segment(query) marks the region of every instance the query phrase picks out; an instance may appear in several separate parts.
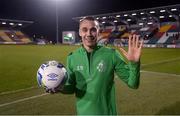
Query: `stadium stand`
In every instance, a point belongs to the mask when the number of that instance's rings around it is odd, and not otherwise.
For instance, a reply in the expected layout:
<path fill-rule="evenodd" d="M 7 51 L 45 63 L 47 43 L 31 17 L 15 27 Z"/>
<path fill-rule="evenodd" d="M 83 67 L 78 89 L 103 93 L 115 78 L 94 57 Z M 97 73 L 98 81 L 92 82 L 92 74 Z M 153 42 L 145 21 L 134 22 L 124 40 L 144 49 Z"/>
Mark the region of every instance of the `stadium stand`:
<path fill-rule="evenodd" d="M 28 44 L 32 43 L 31 38 L 23 32 L 22 33 L 22 28 L 26 27 L 34 22 L 30 21 L 28 21 L 16 20 L 4 19 L 0 19 L 0 44 Z"/>
<path fill-rule="evenodd" d="M 131 34 L 139 34 L 142 39 L 144 39 L 145 48 L 146 47 L 167 47 L 171 46 L 180 47 L 180 4 L 175 4 L 177 5 L 173 5 L 158 7 L 143 9 L 130 11 L 126 11 L 113 13 L 102 14 L 96 15 L 88 15 L 97 19 L 105 30 L 100 32 L 101 38 L 105 38 L 110 42 L 108 43 L 116 45 L 116 41 L 118 43 L 120 42 L 125 45 L 129 44 L 128 43 L 128 36 Z M 88 16 L 83 16 L 82 17 L 78 17 L 72 18 L 77 21 L 78 21 L 83 18 Z M 106 29 L 110 24 L 111 30 Z"/>

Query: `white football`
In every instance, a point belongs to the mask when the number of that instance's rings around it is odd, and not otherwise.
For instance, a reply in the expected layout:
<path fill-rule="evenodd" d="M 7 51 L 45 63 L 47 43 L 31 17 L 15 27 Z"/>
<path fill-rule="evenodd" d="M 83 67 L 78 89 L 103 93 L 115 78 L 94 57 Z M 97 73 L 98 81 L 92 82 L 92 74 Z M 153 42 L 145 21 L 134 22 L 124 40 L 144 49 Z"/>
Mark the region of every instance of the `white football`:
<path fill-rule="evenodd" d="M 65 83 L 63 82 L 67 77 L 67 72 L 65 68 L 62 64 L 58 62 L 53 60 L 54 61 L 47 61 L 47 62 L 42 64 L 38 70 L 37 75 L 37 79 L 39 86 L 43 86 L 49 89 L 54 89 L 58 87 L 63 84 Z"/>

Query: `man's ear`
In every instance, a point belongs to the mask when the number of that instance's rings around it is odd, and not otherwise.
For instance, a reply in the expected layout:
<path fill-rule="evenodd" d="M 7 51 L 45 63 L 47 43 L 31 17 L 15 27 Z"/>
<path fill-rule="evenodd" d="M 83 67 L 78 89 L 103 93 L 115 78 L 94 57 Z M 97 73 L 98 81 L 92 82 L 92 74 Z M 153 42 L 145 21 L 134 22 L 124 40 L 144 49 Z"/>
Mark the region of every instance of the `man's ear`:
<path fill-rule="evenodd" d="M 79 35 L 81 38 L 81 33 L 79 29 Z"/>
<path fill-rule="evenodd" d="M 100 35 L 100 31 L 101 33 L 100 28 L 97 32 L 97 36 L 99 37 Z"/>
<path fill-rule="evenodd" d="M 100 29 L 98 32 L 98 38 L 100 35 Z"/>
<path fill-rule="evenodd" d="M 82 42 L 81 33 L 79 29 L 79 32 L 78 37 L 80 38 L 80 42 Z"/>

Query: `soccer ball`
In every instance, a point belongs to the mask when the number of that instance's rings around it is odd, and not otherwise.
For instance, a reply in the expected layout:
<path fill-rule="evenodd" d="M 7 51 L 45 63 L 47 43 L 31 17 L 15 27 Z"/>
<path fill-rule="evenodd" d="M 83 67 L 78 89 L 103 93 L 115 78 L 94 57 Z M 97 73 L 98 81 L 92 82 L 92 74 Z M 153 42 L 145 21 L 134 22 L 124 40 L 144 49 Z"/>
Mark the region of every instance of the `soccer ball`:
<path fill-rule="evenodd" d="M 58 62 L 53 60 L 54 61 L 47 61 L 47 62 L 42 64 L 38 70 L 37 73 L 37 78 L 38 84 L 40 87 L 44 87 L 49 90 L 49 89 L 54 90 L 64 84 L 65 79 L 66 81 L 67 76 L 67 72 L 65 68 L 62 64 Z"/>

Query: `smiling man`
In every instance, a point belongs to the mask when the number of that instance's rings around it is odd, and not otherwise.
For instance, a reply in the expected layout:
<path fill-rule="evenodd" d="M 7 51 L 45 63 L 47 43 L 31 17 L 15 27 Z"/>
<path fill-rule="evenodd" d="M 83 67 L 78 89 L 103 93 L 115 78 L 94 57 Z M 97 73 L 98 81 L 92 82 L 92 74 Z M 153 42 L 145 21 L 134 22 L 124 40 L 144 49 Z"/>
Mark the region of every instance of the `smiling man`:
<path fill-rule="evenodd" d="M 131 35 L 129 38 L 129 48 L 127 52 L 121 48 L 120 49 L 129 61 L 127 65 L 123 59 L 121 54 L 117 50 L 110 48 L 97 45 L 97 39 L 99 35 L 99 29 L 100 29 L 98 21 L 91 17 L 86 17 L 80 21 L 79 28 L 79 34 L 82 40 L 82 46 L 70 54 L 67 59 L 67 68 L 69 76 L 64 87 L 64 93 L 75 93 L 77 99 L 76 104 L 77 110 L 77 114 L 84 115 L 88 114 L 89 115 L 117 115 L 116 108 L 115 96 L 114 75 L 114 71 L 118 76 L 118 77 L 126 83 L 130 88 L 137 89 L 139 85 L 140 71 L 140 59 L 143 42 L 139 40 L 139 36 L 135 35 Z"/>

